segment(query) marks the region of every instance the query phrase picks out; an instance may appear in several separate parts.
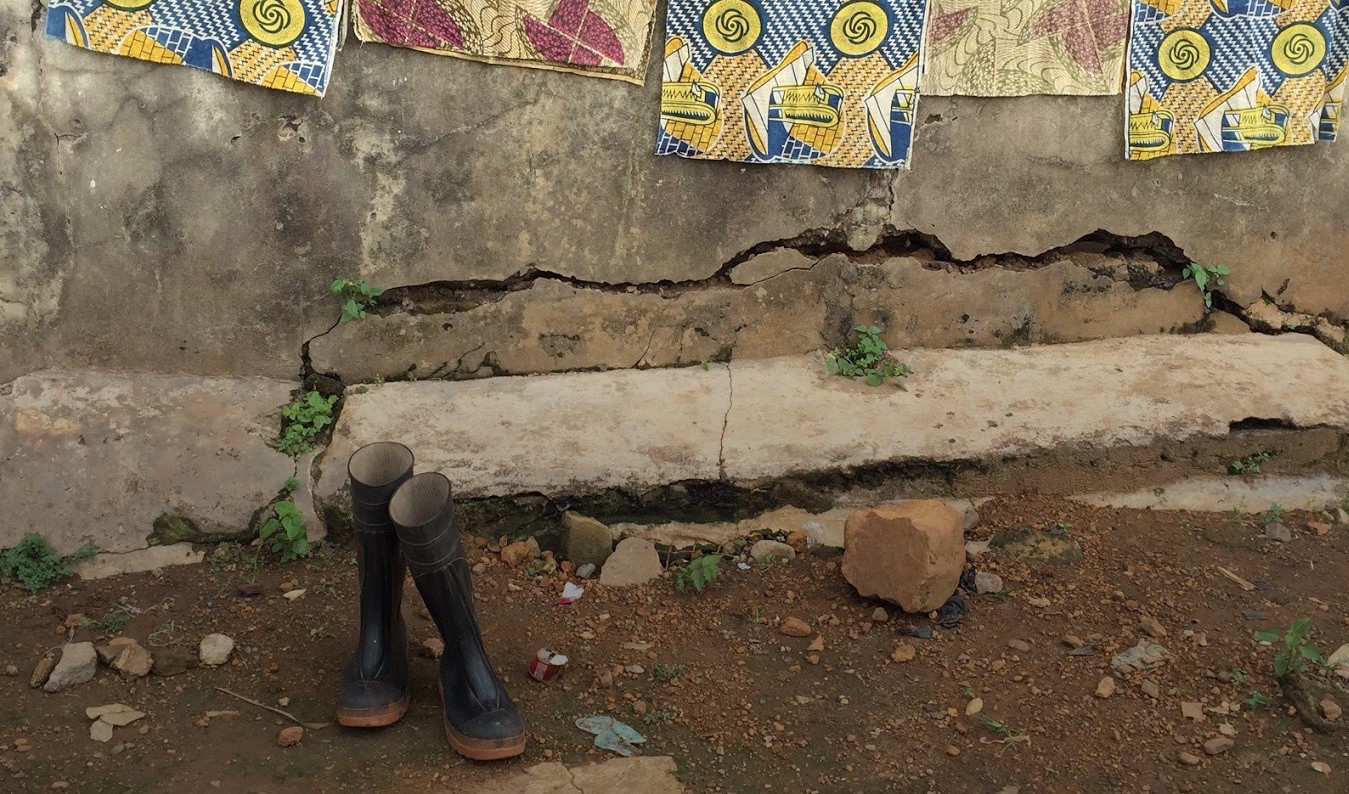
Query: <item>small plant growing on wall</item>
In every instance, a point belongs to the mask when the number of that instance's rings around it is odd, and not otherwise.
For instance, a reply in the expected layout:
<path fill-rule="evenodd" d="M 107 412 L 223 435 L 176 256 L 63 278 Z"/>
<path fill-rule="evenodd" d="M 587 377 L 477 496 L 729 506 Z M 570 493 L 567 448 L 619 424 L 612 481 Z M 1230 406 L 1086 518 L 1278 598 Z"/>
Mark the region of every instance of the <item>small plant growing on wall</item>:
<path fill-rule="evenodd" d="M 309 554 L 310 548 L 302 515 L 293 501 L 283 500 L 274 503 L 270 506 L 272 513 L 262 525 L 259 535 L 262 542 L 284 562 L 302 558 Z"/>
<path fill-rule="evenodd" d="M 719 572 L 719 565 L 723 556 L 716 554 L 708 554 L 693 559 L 685 566 L 678 570 L 675 580 L 675 586 L 679 593 L 691 588 L 699 594 L 708 586 L 716 582 Z"/>
<path fill-rule="evenodd" d="M 1212 309 L 1213 301 L 1213 292 L 1216 287 L 1225 285 L 1224 277 L 1228 276 L 1231 272 L 1229 268 L 1223 265 L 1205 266 L 1195 262 L 1190 263 L 1182 269 L 1182 275 L 1185 280 L 1193 280 L 1201 291 L 1206 309 Z"/>
<path fill-rule="evenodd" d="M 330 294 L 344 299 L 340 324 L 366 317 L 366 311 L 383 292 L 381 288 L 376 287 L 363 280 L 357 282 L 344 278 L 338 278 L 330 285 Z"/>
<path fill-rule="evenodd" d="M 864 377 L 870 386 L 879 386 L 894 378 L 899 388 L 904 389 L 902 378 L 911 374 L 912 370 L 906 365 L 895 360 L 888 355 L 888 346 L 881 337 L 882 329 L 877 326 L 858 325 L 855 329 L 859 339 L 854 346 L 846 348 L 835 348 L 833 352 L 825 356 L 826 367 L 833 374 L 851 378 Z"/>
<path fill-rule="evenodd" d="M 314 440 L 322 429 L 332 423 L 333 419 L 332 415 L 333 407 L 337 400 L 336 395 L 325 397 L 318 392 L 311 390 L 290 405 L 282 409 L 285 425 L 277 446 L 280 451 L 295 456 L 310 450 Z"/>
<path fill-rule="evenodd" d="M 97 550 L 93 543 L 87 543 L 70 555 L 63 557 L 56 552 L 46 539 L 35 533 L 30 533 L 23 538 L 17 546 L 0 553 L 0 580 L 13 579 L 28 592 L 33 593 L 73 574 L 75 562 L 94 556 Z"/>

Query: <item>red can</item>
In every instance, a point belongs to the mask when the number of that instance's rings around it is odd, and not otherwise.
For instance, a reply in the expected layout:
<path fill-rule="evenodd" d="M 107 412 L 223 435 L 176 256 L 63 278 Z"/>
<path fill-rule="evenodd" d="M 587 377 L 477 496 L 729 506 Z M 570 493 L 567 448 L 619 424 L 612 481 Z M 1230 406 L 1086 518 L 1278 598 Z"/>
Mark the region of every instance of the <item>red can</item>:
<path fill-rule="evenodd" d="M 567 656 L 560 654 L 556 654 L 546 649 L 540 649 L 529 665 L 529 674 L 535 681 L 546 682 L 552 680 L 560 674 L 569 660 Z"/>

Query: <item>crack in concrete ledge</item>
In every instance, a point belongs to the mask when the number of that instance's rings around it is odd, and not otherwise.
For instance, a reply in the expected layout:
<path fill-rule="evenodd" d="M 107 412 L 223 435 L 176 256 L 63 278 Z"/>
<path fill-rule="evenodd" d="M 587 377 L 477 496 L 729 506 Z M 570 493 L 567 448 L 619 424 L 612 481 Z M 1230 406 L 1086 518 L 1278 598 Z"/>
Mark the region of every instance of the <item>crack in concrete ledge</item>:
<path fill-rule="evenodd" d="M 733 370 L 729 363 L 723 364 L 726 369 L 728 380 L 728 395 L 727 408 L 723 420 L 723 425 L 720 436 L 718 458 L 719 479 L 723 481 L 727 479 L 726 469 L 725 448 L 726 437 L 729 426 L 729 418 L 733 409 L 734 393 L 734 385 Z"/>

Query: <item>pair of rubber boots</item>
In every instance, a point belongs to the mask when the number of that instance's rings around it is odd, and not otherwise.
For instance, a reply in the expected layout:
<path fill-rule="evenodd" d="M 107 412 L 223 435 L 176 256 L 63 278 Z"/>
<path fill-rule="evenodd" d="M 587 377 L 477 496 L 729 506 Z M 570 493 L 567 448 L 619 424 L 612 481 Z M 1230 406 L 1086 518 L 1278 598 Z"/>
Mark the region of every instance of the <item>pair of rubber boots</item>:
<path fill-rule="evenodd" d="M 523 722 L 485 652 L 473 603 L 470 575 L 454 517 L 450 482 L 438 473 L 413 474 L 413 453 L 400 443 L 382 442 L 365 446 L 352 455 L 348 468 L 360 583 L 360 631 L 357 649 L 344 671 L 337 712 L 339 724 L 355 727 L 378 727 L 393 724 L 405 714 L 410 701 L 407 632 L 400 610 L 406 569 L 410 569 L 419 592 L 445 644 L 438 672 L 446 736 L 451 747 L 470 760 L 492 760 L 522 754 L 525 744 Z"/>

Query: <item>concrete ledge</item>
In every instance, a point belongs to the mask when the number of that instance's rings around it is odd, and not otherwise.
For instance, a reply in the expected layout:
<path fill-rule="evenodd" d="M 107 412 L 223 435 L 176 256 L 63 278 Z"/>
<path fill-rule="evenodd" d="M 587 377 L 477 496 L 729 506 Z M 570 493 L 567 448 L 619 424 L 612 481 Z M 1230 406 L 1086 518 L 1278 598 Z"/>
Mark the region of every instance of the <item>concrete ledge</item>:
<path fill-rule="evenodd" d="M 198 376 L 51 370 L 23 376 L 12 383 L 9 395 L 0 396 L 0 503 L 6 507 L 0 518 L 0 548 L 12 546 L 30 531 L 43 535 L 62 554 L 92 540 L 104 551 L 119 553 L 146 548 L 157 518 L 165 513 L 180 517 L 204 533 L 236 534 L 246 531 L 253 512 L 269 503 L 296 469 L 292 459 L 266 445 L 277 434 L 279 408 L 288 402 L 294 383 L 260 378 L 206 378 Z"/>
<path fill-rule="evenodd" d="M 1009 350 L 906 350 L 899 355 L 916 369 L 907 391 L 829 376 L 817 354 L 692 368 L 388 384 L 349 395 L 331 446 L 321 458 L 317 497 L 329 498 L 344 487 L 346 458 L 363 443 L 383 439 L 400 440 L 415 449 L 419 470 L 441 470 L 456 483 L 458 496 L 469 498 L 538 494 L 551 497 L 592 494 L 608 489 L 641 490 L 678 482 L 724 480 L 744 486 L 786 477 L 853 470 L 880 464 L 989 463 L 1065 449 L 1130 449 L 1194 439 L 1230 439 L 1233 427 L 1274 426 L 1288 432 L 1317 427 L 1314 460 L 1323 459 L 1349 424 L 1349 361 L 1309 337 L 1196 335 L 1143 337 Z"/>
<path fill-rule="evenodd" d="M 1070 497 L 1075 501 L 1098 507 L 1195 511 L 1200 512 L 1263 511 L 1275 503 L 1288 510 L 1320 511 L 1340 506 L 1349 494 L 1349 479 L 1323 474 L 1304 476 L 1259 475 L 1249 479 L 1236 477 L 1196 477 L 1157 487 L 1133 492 L 1084 494 Z"/>

